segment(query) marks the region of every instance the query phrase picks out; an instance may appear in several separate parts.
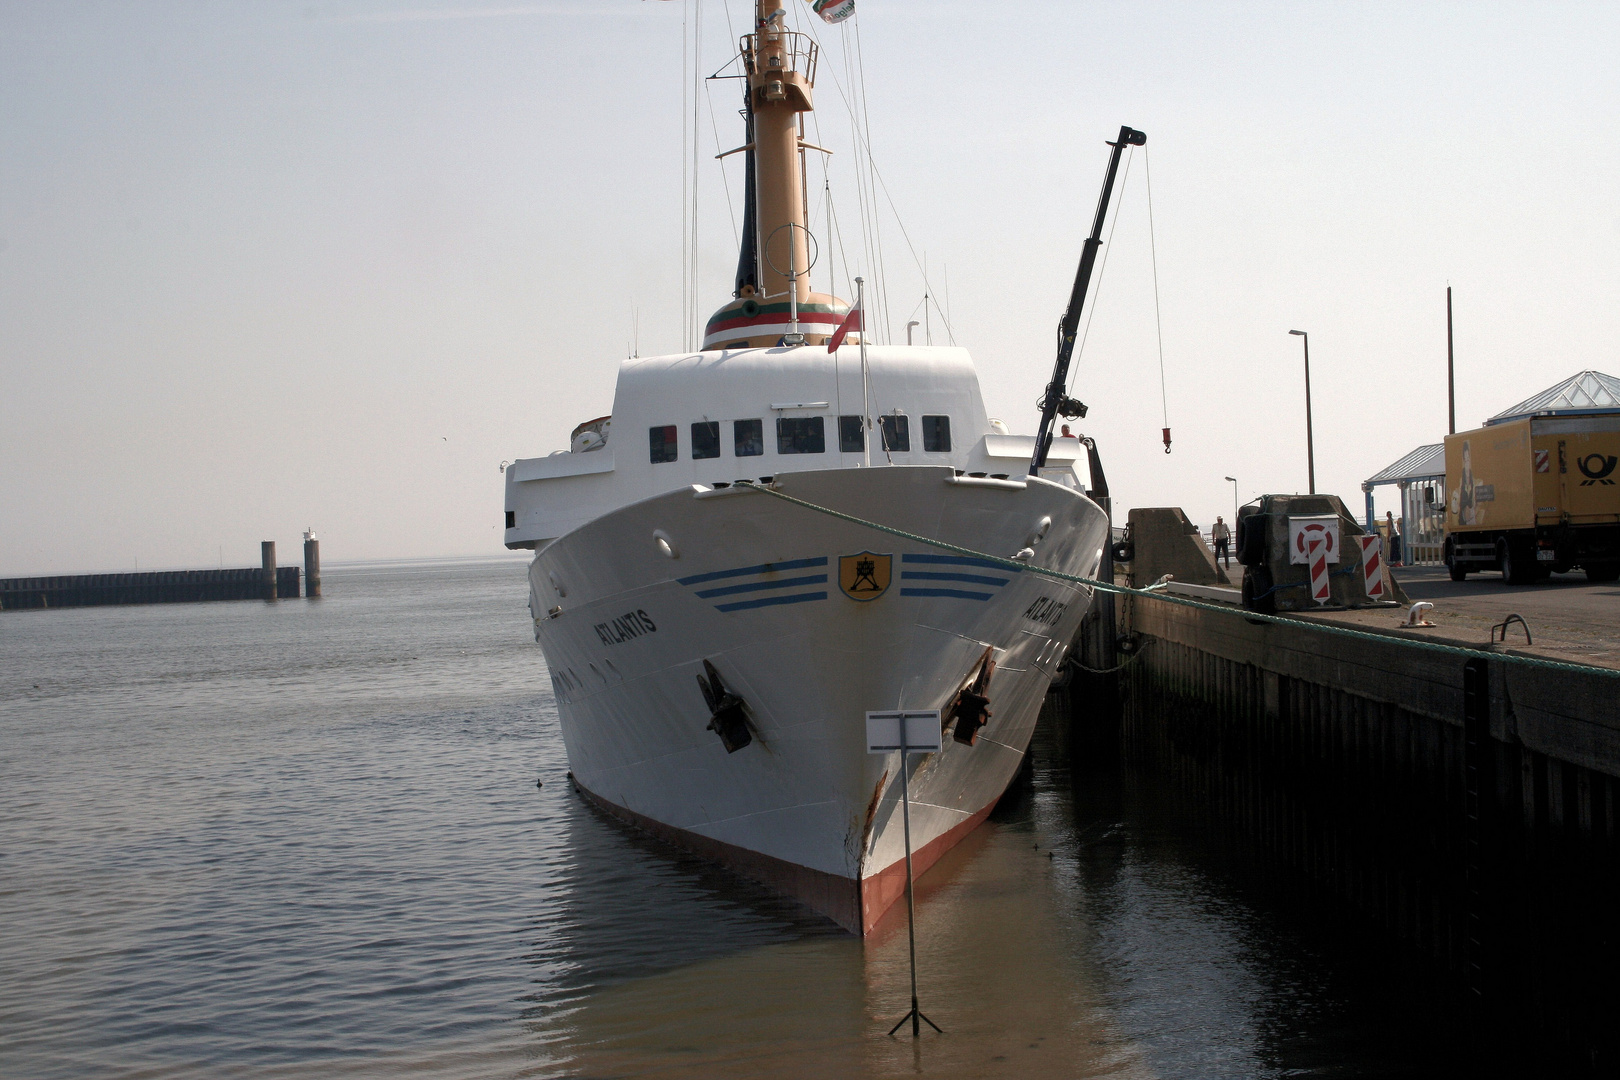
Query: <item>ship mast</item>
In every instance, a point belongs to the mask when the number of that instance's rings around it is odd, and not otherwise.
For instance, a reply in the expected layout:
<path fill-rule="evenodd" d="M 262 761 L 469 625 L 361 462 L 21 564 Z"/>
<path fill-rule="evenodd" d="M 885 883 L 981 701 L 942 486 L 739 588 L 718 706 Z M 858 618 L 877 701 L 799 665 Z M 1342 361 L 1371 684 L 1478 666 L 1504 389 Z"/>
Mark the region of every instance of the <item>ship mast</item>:
<path fill-rule="evenodd" d="M 790 287 L 798 291 L 797 303 L 806 303 L 808 292 L 804 190 L 801 176 L 800 115 L 813 109 L 811 98 L 814 54 L 803 35 L 786 31 L 782 22 L 785 12 L 772 0 L 759 0 L 756 32 L 744 39 L 749 104 L 753 111 L 759 230 L 763 299 L 786 297 Z"/>
<path fill-rule="evenodd" d="M 819 48 L 809 36 L 786 29 L 780 0 L 757 0 L 754 30 L 739 42 L 746 83 L 746 117 L 748 173 L 745 231 L 733 299 L 708 321 L 703 348 L 771 347 L 780 344 L 824 344 L 849 308 L 836 297 L 811 291 L 809 272 L 817 241 L 808 230 L 803 155 L 806 149 L 821 150 L 804 142 L 802 116 L 810 110 Z"/>

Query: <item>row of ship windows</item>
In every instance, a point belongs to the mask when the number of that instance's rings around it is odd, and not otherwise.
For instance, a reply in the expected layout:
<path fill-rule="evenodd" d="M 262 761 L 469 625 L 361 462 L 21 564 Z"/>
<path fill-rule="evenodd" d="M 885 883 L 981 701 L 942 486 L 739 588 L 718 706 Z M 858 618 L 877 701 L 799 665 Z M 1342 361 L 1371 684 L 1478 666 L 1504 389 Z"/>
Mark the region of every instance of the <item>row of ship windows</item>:
<path fill-rule="evenodd" d="M 776 419 L 777 453 L 782 454 L 818 454 L 826 452 L 823 416 L 794 418 L 786 417 Z M 731 421 L 734 457 L 761 456 L 764 452 L 763 421 L 757 418 Z M 693 459 L 719 458 L 721 454 L 720 421 L 704 421 L 691 423 L 691 455 Z M 904 415 L 886 415 L 879 418 L 880 448 L 890 452 L 908 452 L 911 448 L 909 418 Z M 660 425 L 649 428 L 650 459 L 653 464 L 678 461 L 678 425 Z M 923 451 L 931 453 L 947 453 L 951 448 L 949 416 L 924 414 L 921 418 Z M 865 451 L 864 419 L 858 415 L 838 416 L 839 452 L 858 453 Z"/>

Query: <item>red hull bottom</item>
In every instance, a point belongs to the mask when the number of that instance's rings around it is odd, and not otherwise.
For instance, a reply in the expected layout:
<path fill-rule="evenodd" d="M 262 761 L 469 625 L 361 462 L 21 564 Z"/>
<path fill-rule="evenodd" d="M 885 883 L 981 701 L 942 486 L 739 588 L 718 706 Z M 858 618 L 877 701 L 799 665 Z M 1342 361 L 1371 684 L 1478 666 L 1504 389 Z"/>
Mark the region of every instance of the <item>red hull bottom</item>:
<path fill-rule="evenodd" d="M 716 840 L 660 822 L 610 802 L 574 781 L 575 789 L 607 813 L 678 848 L 735 871 L 779 893 L 790 896 L 860 937 L 869 933 L 894 903 L 904 896 L 906 873 L 904 859 L 861 881 L 813 869 Z M 994 807 L 996 800 L 912 853 L 913 873 L 918 877 L 985 819 Z"/>

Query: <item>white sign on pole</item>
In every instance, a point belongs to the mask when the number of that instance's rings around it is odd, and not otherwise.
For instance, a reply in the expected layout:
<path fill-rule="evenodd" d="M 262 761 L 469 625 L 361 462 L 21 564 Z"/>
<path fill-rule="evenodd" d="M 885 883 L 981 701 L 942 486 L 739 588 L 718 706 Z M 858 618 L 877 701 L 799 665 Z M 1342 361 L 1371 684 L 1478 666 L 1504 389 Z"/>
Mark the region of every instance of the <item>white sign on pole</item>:
<path fill-rule="evenodd" d="M 866 724 L 868 752 L 873 754 L 893 752 L 901 749 L 903 740 L 906 751 L 920 753 L 937 752 L 942 749 L 942 723 L 940 710 L 924 711 L 882 711 L 866 713 Z"/>
<path fill-rule="evenodd" d="M 1310 541 L 1320 540 L 1319 558 L 1325 558 L 1325 562 L 1335 564 L 1340 562 L 1340 537 L 1339 520 L 1336 515 L 1314 515 L 1310 516 L 1292 516 L 1288 517 L 1290 563 L 1308 565 L 1312 561 L 1310 555 Z"/>

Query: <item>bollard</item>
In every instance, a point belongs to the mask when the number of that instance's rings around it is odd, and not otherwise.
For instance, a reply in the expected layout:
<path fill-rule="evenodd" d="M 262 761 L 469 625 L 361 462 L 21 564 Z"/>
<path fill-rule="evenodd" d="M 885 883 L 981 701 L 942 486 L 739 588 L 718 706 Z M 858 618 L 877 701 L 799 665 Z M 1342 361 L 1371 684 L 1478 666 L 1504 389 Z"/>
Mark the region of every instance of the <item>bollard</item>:
<path fill-rule="evenodd" d="M 276 572 L 277 566 L 275 541 L 261 541 L 262 565 L 261 587 L 263 599 L 272 600 L 277 599 L 277 589 Z"/>
<path fill-rule="evenodd" d="M 319 545 L 318 539 L 311 528 L 304 533 L 304 556 L 305 598 L 316 598 L 321 596 Z"/>

